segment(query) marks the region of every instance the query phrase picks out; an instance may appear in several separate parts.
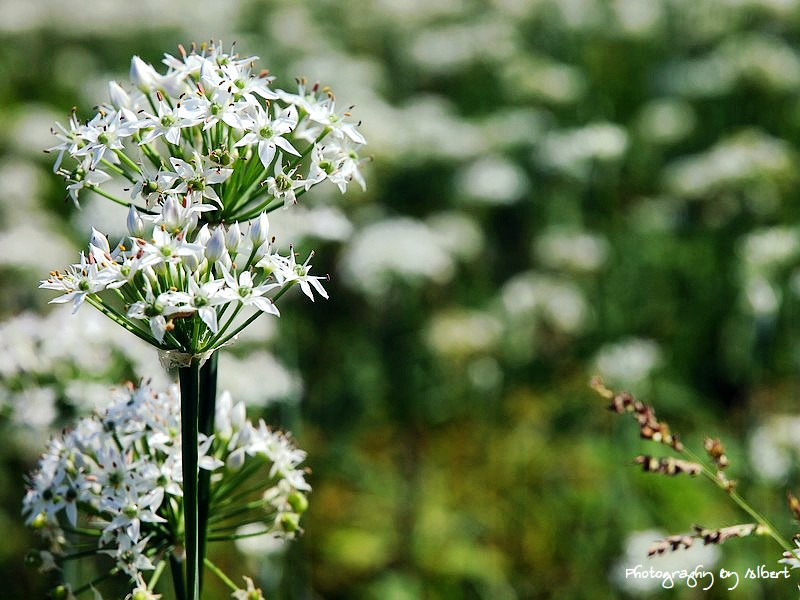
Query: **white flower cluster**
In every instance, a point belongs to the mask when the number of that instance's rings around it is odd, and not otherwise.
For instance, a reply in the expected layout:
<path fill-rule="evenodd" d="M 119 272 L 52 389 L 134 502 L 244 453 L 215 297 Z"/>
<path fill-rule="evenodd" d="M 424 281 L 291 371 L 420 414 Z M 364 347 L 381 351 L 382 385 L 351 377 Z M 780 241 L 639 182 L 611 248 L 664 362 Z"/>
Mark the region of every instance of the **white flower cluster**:
<path fill-rule="evenodd" d="M 75 428 L 52 439 L 31 478 L 22 508 L 27 522 L 50 542 L 49 553 L 63 559 L 67 536 L 87 537 L 97 543 L 97 553 L 112 555 L 118 568 L 136 579 L 141 571 L 150 570 L 179 546 L 182 535 L 182 478 L 180 396 L 175 386 L 162 393 L 145 386 L 120 395 L 105 412 L 78 421 Z M 223 394 L 216 412 L 216 435 L 198 437 L 199 467 L 213 472 L 210 492 L 212 513 L 220 517 L 215 523 L 229 528 L 226 515 L 235 516 L 245 513 L 240 486 L 255 475 L 263 482 L 261 502 L 249 503 L 248 523 L 261 522 L 263 533 L 290 538 L 298 528 L 299 517 L 308 505 L 303 493 L 310 489 L 299 466 L 306 454 L 294 446 L 285 435 L 269 430 L 262 420 L 256 426 L 245 419 L 244 404 L 234 404 L 228 394 Z M 213 541 L 214 529 L 212 524 L 209 539 Z"/>
<path fill-rule="evenodd" d="M 249 224 L 248 236 L 244 236 L 238 223 L 193 229 L 193 223 L 179 219 L 168 226 L 169 213 L 165 211 L 156 217 L 156 224 L 148 234 L 143 219 L 131 208 L 129 227 L 132 235 L 112 249 L 106 237 L 94 229 L 87 253 L 63 272 L 52 272 L 49 278 L 41 282 L 41 287 L 62 292 L 52 302 L 61 303 L 72 302 L 76 311 L 86 299 L 128 329 L 156 346 L 195 352 L 215 349 L 233 337 L 242 327 L 225 338 L 226 331 L 243 307 L 254 307 L 258 313 L 280 314 L 273 301 L 296 282 L 313 301 L 313 290 L 327 299 L 320 277 L 310 275 L 311 265 L 307 262 L 297 264 L 294 251 L 285 256 L 274 250 L 269 235 L 269 221 L 265 212 Z M 97 295 L 106 291 L 115 292 L 121 306 L 115 306 L 108 298 Z M 236 307 L 221 325 L 220 320 L 232 303 Z"/>
<path fill-rule="evenodd" d="M 357 148 L 366 142 L 355 126 L 335 111 L 335 99 L 328 89 L 300 81 L 297 94 L 269 87 L 274 79 L 264 71 L 254 73 L 255 57 L 242 57 L 214 43 L 187 51 L 180 47 L 180 58 L 165 54 L 167 72 L 163 74 L 134 55 L 129 73 L 133 85 L 126 88 L 115 82 L 109 84 L 110 102 L 100 106 L 96 115 L 84 124 L 73 114 L 66 126 L 58 124 L 53 132 L 60 142 L 48 150 L 58 153 L 54 170 L 66 178 L 69 195 L 77 205 L 82 190 L 91 190 L 125 206 L 140 200 L 147 211 L 181 210 L 211 222 L 249 220 L 264 210 L 296 202 L 298 196 L 327 179 L 343 192 L 352 179 L 365 187 Z M 116 176 L 128 179 L 131 202 L 117 197 L 100 187 Z"/>

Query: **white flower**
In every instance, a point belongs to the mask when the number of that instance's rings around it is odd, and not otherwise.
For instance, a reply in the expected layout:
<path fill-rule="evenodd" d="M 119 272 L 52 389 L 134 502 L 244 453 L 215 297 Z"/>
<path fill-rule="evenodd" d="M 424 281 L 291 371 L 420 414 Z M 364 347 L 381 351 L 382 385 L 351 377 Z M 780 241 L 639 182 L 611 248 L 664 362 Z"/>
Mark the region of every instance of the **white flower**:
<path fill-rule="evenodd" d="M 64 273 L 53 273 L 49 279 L 41 281 L 40 288 L 60 291 L 64 294 L 51 300 L 50 303 L 60 303 L 73 302 L 73 312 L 77 311 L 88 295 L 97 293 L 107 288 L 112 281 L 110 276 L 99 269 L 97 263 L 90 258 L 88 260 L 85 254 L 81 253 L 80 263 L 69 266 Z"/>
<path fill-rule="evenodd" d="M 163 293 L 156 296 L 147 279 L 145 281 L 144 300 L 133 303 L 127 311 L 126 316 L 133 319 L 148 320 L 150 330 L 153 336 L 161 344 L 168 329 L 167 318 L 177 314 L 185 314 L 185 309 L 174 304 L 169 293 Z"/>
<path fill-rule="evenodd" d="M 275 305 L 270 299 L 262 295 L 280 286 L 274 283 L 264 284 L 256 286 L 254 284 L 252 275 L 250 271 L 244 271 L 238 274 L 238 280 L 225 267 L 219 266 L 227 286 L 225 292 L 227 300 L 236 300 L 247 306 L 251 305 L 264 312 L 279 316 L 280 313 Z"/>
<path fill-rule="evenodd" d="M 234 170 L 210 164 L 195 151 L 191 163 L 174 157 L 170 160 L 181 182 L 172 190 L 179 193 L 192 192 L 210 200 L 221 207 L 221 201 L 211 184 L 217 184 L 225 182 Z"/>
<path fill-rule="evenodd" d="M 366 144 L 366 140 L 358 130 L 354 124 L 346 122 L 335 112 L 335 102 L 333 98 L 329 97 L 322 101 L 309 106 L 309 119 L 313 122 L 319 124 L 320 127 L 311 129 L 307 134 L 317 136 L 317 131 L 322 131 L 323 127 L 329 129 L 336 139 L 341 139 L 347 137 L 354 142 L 360 144 Z"/>
<path fill-rule="evenodd" d="M 53 169 L 53 173 L 58 172 L 65 154 L 75 156 L 78 150 L 84 143 L 82 135 L 86 127 L 80 124 L 75 113 L 73 111 L 68 122 L 68 129 L 63 126 L 59 123 L 54 124 L 57 129 L 53 129 L 52 132 L 61 143 L 48 149 L 47 152 L 59 151 Z"/>
<path fill-rule="evenodd" d="M 125 600 L 159 600 L 162 596 L 151 591 L 150 590 L 141 573 L 136 573 L 134 579 L 136 586 L 125 598 Z"/>
<path fill-rule="evenodd" d="M 168 142 L 174 145 L 179 145 L 181 136 L 181 128 L 191 126 L 195 124 L 195 120 L 187 118 L 178 113 L 178 109 L 171 108 L 164 100 L 160 100 L 157 109 L 157 115 L 144 111 L 142 113 L 145 118 L 140 120 L 137 125 L 142 129 L 151 129 L 142 139 L 140 145 L 148 144 L 163 135 Z"/>
<path fill-rule="evenodd" d="M 131 60 L 130 77 L 134 84 L 144 93 L 148 93 L 158 88 L 160 79 L 160 76 L 151 65 L 141 60 L 138 56 L 134 55 Z"/>
<path fill-rule="evenodd" d="M 102 159 L 111 151 L 124 149 L 124 139 L 131 136 L 138 130 L 140 123 L 133 113 L 125 108 L 110 114 L 101 112 L 88 124 L 83 133 L 86 144 L 76 155 L 91 155 L 90 169 L 95 169 Z M 109 156 L 112 162 L 118 162 L 112 151 Z"/>
<path fill-rule="evenodd" d="M 197 312 L 201 319 L 213 333 L 217 333 L 218 327 L 216 307 L 229 301 L 229 295 L 222 292 L 222 288 L 225 284 L 225 280 L 221 279 L 199 284 L 188 271 L 186 275 L 189 292 L 167 292 L 170 303 L 178 305 L 180 312 Z"/>
<path fill-rule="evenodd" d="M 109 555 L 134 582 L 136 591 L 146 592 L 140 572 L 156 568 L 156 563 L 178 549 L 182 543 L 183 529 L 173 517 L 182 511 L 182 447 L 180 419 L 181 405 L 177 386 L 159 393 L 145 386 L 119 394 L 106 410 L 78 421 L 74 428 L 63 431 L 50 440 L 36 470 L 29 478 L 23 508 L 26 523 L 35 527 L 47 539 L 61 538 L 60 523 L 69 522 L 93 530 L 97 553 Z M 220 435 L 198 436 L 199 467 L 216 472 L 212 482 L 212 512 L 215 492 L 237 483 L 226 480 L 232 472 L 221 470 L 225 462 L 234 455 L 262 470 L 264 515 L 261 524 L 264 533 L 285 538 L 293 536 L 300 515 L 306 507 L 305 493 L 309 488 L 300 465 L 306 456 L 282 434 L 272 431 L 261 421 L 257 427 L 246 419 L 243 404 L 234 404 L 228 395 L 223 394 L 217 407 L 216 422 Z M 42 557 L 51 563 L 66 550 L 61 541 Z M 226 503 L 226 509 L 237 508 L 225 494 L 217 499 Z M 157 596 L 128 595 L 133 600 Z M 160 548 L 164 552 L 151 553 L 152 548 Z"/>
<path fill-rule="evenodd" d="M 289 154 L 300 156 L 300 154 L 283 135 L 290 132 L 296 127 L 298 119 L 295 107 L 291 106 L 279 113 L 274 120 L 269 118 L 269 113 L 257 105 L 248 111 L 248 117 L 244 123 L 247 133 L 234 145 L 237 147 L 245 145 L 250 145 L 257 142 L 258 146 L 258 155 L 265 169 L 269 168 L 278 148 Z"/>
<path fill-rule="evenodd" d="M 266 183 L 269 194 L 274 198 L 282 201 L 285 208 L 297 202 L 296 191 L 306 187 L 306 182 L 302 180 L 292 178 L 297 169 L 292 169 L 287 173 L 282 164 L 282 156 L 278 156 L 273 170 L 274 176 L 267 178 Z"/>
<path fill-rule="evenodd" d="M 309 255 L 305 262 L 301 264 L 297 264 L 294 252 L 290 249 L 288 260 L 283 259 L 277 263 L 285 265 L 285 268 L 279 268 L 274 271 L 276 277 L 281 284 L 297 282 L 300 286 L 302 291 L 308 298 L 314 301 L 314 297 L 312 291 L 312 287 L 321 296 L 327 299 L 328 295 L 321 283 L 326 277 L 309 275 L 312 267 L 309 262 L 313 256 L 313 253 Z M 276 262 L 267 258 L 271 265 Z"/>
<path fill-rule="evenodd" d="M 92 188 L 110 180 L 111 176 L 101 170 L 91 168 L 92 159 L 91 156 L 87 156 L 79 166 L 70 172 L 64 171 L 59 171 L 64 175 L 68 182 L 67 189 L 69 195 L 76 207 L 79 207 L 78 199 L 81 190 L 85 188 L 92 189 Z"/>
<path fill-rule="evenodd" d="M 246 576 L 242 576 L 246 583 L 246 589 L 239 589 L 232 593 L 232 597 L 236 600 L 264 600 L 263 592 L 258 588 L 255 587 L 252 579 Z"/>

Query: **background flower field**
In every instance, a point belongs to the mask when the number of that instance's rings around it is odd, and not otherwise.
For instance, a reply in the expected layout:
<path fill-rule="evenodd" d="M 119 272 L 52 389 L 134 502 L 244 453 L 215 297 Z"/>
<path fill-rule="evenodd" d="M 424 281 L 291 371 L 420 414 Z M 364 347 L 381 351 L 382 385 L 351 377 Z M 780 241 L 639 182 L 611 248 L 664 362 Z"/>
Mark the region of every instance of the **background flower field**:
<path fill-rule="evenodd" d="M 86 244 L 91 225 L 120 236 L 125 210 L 88 194 L 75 210 L 43 149 L 54 144 L 49 129 L 73 107 L 86 119 L 111 78 L 125 79 L 132 53 L 155 64 L 178 44 L 215 37 L 258 56 L 286 88 L 297 75 L 332 86 L 339 107 L 354 105 L 373 160 L 365 168 L 367 191 L 316 193 L 270 218 L 284 239 L 302 239 L 300 254 L 316 248 L 315 273 L 330 273 L 329 301 L 294 302 L 281 319 L 260 322 L 221 356 L 221 387 L 293 435 L 307 452 L 313 490 L 301 540 L 285 548 L 254 537 L 214 561 L 256 575 L 270 598 L 388 599 L 514 598 L 794 598 L 797 590 L 790 582 L 744 582 L 732 593 L 718 585 L 705 594 L 679 585 L 672 592 L 624 577 L 624 567 L 644 563 L 648 543 L 696 524 L 717 528 L 746 520 L 719 491 L 700 480 L 669 480 L 636 470 L 629 461 L 643 447 L 634 430 L 608 415 L 586 384 L 593 373 L 637 393 L 697 447 L 706 433 L 724 438 L 739 488 L 789 536 L 797 530 L 785 505 L 785 490 L 799 488 L 800 239 L 798 191 L 800 118 L 800 2 L 794 0 L 396 0 L 107 3 L 1 0 L 0 5 L 0 310 L 0 565 L 5 599 L 42 598 L 53 582 L 21 564 L 33 541 L 19 517 L 24 479 L 51 433 L 108 402 L 110 387 L 146 374 L 158 385 L 169 380 L 152 352 L 86 309 L 75 318 L 36 287 L 51 269 L 63 266 Z M 675 555 L 659 560 L 743 570 L 763 563 L 775 568 L 779 553 L 768 539 L 747 539 L 685 557 Z"/>

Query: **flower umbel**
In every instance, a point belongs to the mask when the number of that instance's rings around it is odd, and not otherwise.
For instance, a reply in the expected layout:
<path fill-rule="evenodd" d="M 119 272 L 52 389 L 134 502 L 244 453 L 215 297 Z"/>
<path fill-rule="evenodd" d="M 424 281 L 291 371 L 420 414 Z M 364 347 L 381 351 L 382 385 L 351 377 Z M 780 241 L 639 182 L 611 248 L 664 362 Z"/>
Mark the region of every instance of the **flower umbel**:
<path fill-rule="evenodd" d="M 92 543 L 96 553 L 112 556 L 115 571 L 126 573 L 136 585 L 129 598 L 157 598 L 145 594 L 144 573 L 155 570 L 172 555 L 181 552 L 183 529 L 180 517 L 182 510 L 182 444 L 180 421 L 180 398 L 176 387 L 160 392 L 145 386 L 119 394 L 104 412 L 79 420 L 74 428 L 52 439 L 30 479 L 22 507 L 26 522 L 48 542 L 49 569 L 70 558 L 68 551 L 72 545 Z M 241 523 L 260 523 L 265 535 L 293 538 L 299 528 L 284 525 L 289 518 L 295 524 L 306 507 L 305 495 L 310 489 L 300 465 L 306 454 L 295 447 L 286 435 L 270 430 L 263 421 L 253 424 L 244 417 L 244 405 L 233 403 L 228 395 L 216 414 L 217 431 L 211 436 L 200 436 L 198 445 L 199 467 L 215 475 L 211 479 L 209 541 L 224 540 Z M 241 495 L 245 483 L 250 486 L 261 480 L 260 489 Z"/>

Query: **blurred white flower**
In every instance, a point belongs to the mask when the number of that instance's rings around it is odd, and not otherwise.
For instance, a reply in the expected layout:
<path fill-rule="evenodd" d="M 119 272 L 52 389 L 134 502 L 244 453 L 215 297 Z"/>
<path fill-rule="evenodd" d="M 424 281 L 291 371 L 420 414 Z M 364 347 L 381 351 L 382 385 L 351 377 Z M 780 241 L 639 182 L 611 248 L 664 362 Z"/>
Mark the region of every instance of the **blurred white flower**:
<path fill-rule="evenodd" d="M 784 479 L 793 465 L 800 457 L 800 417 L 793 415 L 772 415 L 752 431 L 749 441 L 749 458 L 757 475 L 767 480 L 776 482 Z"/>
<path fill-rule="evenodd" d="M 567 281 L 533 272 L 525 272 L 514 276 L 502 286 L 500 293 L 503 306 L 512 321 L 511 330 L 522 321 L 528 321 L 540 318 L 551 326 L 565 333 L 577 333 L 585 325 L 589 315 L 589 308 L 583 295 L 575 285 Z"/>
<path fill-rule="evenodd" d="M 398 23 L 409 27 L 426 23 L 439 19 L 463 14 L 468 4 L 465 0 L 439 0 L 432 2 L 425 0 L 405 0 L 401 2 L 394 0 L 378 0 L 376 3 L 379 8 L 379 14 L 385 14 L 390 23 L 394 24 Z"/>
<path fill-rule="evenodd" d="M 38 430 L 44 430 L 51 426 L 57 415 L 56 399 L 54 390 L 50 388 L 35 387 L 26 389 L 17 393 L 11 393 L 7 398 L 6 402 L 13 407 L 12 419 L 15 424 Z"/>
<path fill-rule="evenodd" d="M 226 389 L 238 400 L 252 407 L 265 407 L 277 401 L 297 400 L 302 390 L 302 384 L 298 376 L 287 369 L 270 353 L 264 351 L 248 352 L 244 357 L 239 357 L 230 352 L 222 352 L 219 356 L 219 389 Z M 257 378 L 252 375 L 258 373 Z"/>
<path fill-rule="evenodd" d="M 564 25 L 568 28 L 578 30 L 586 30 L 598 28 L 603 26 L 605 22 L 604 15 L 603 4 L 597 0 L 550 0 L 549 4 L 559 17 Z"/>
<path fill-rule="evenodd" d="M 454 270 L 453 260 L 437 235 L 422 222 L 410 218 L 400 217 L 377 222 L 367 226 L 353 236 L 340 262 L 344 281 L 349 285 L 374 298 L 383 296 L 390 288 L 392 279 L 396 277 L 410 282 L 423 283 L 430 281 L 443 284 L 452 277 Z"/>
<path fill-rule="evenodd" d="M 463 309 L 450 309 L 434 315 L 428 325 L 425 336 L 428 346 L 436 353 L 457 358 L 490 351 L 498 341 L 502 330 L 501 325 L 498 320 L 486 313 L 479 311 Z"/>
<path fill-rule="evenodd" d="M 504 91 L 512 98 L 523 100 L 538 100 L 546 103 L 559 105 L 574 103 L 582 97 L 586 87 L 585 76 L 579 68 L 559 62 L 544 55 L 517 54 L 503 64 L 501 72 Z"/>
<path fill-rule="evenodd" d="M 450 73 L 455 70 L 465 68 L 473 62 L 491 60 L 502 61 L 512 54 L 517 46 L 514 31 L 508 23 L 501 20 L 484 17 L 476 22 L 451 24 L 420 29 L 409 43 L 409 52 L 417 64 L 422 70 L 434 73 Z"/>
<path fill-rule="evenodd" d="M 593 361 L 595 370 L 605 379 L 616 385 L 627 386 L 634 385 L 648 377 L 651 372 L 661 364 L 663 358 L 661 349 L 657 343 L 652 340 L 632 337 L 609 344 L 604 345 L 596 354 Z"/>
<path fill-rule="evenodd" d="M 648 197 L 639 199 L 631 211 L 630 218 L 633 225 L 637 230 L 644 233 L 651 232 L 669 232 L 678 227 L 684 218 L 685 201 L 670 197 Z"/>
<path fill-rule="evenodd" d="M 35 215 L 26 223 L 22 223 L 4 231 L 0 231 L 0 247 L 4 248 L 0 256 L 0 265 L 6 265 L 30 268 L 39 272 L 46 272 L 51 269 L 53 264 L 59 264 L 65 256 L 71 255 L 74 249 L 65 239 L 55 232 L 56 228 L 47 215 Z"/>
<path fill-rule="evenodd" d="M 673 144 L 682 140 L 693 131 L 696 119 L 690 104 L 682 100 L 670 98 L 656 99 L 642 106 L 637 117 L 636 123 L 637 131 L 642 138 L 651 143 L 661 145 Z"/>
<path fill-rule="evenodd" d="M 782 266 L 795 259 L 800 251 L 800 232 L 794 228 L 783 226 L 777 226 L 753 231 L 745 237 L 740 247 L 740 252 L 745 262 L 747 270 L 760 272 L 769 270 Z"/>
<path fill-rule="evenodd" d="M 137 339 L 132 339 L 118 326 L 99 312 L 87 312 L 81 320 L 69 318 L 69 307 L 59 307 L 44 316 L 26 312 L 0 323 L 0 376 L 7 381 L 17 377 L 34 378 L 38 380 L 56 377 L 65 385 L 68 399 L 76 398 L 78 406 L 86 406 L 82 403 L 91 399 L 96 400 L 99 390 L 92 381 L 104 380 L 109 369 L 114 368 L 113 354 L 118 354 L 136 373 L 146 373 L 159 385 L 164 385 L 170 380 L 160 366 L 156 355 L 147 344 Z M 68 379 L 77 370 L 84 378 L 79 382 Z M 60 335 L 52 335 L 57 330 Z M 87 387 L 81 392 L 82 385 Z"/>
<path fill-rule="evenodd" d="M 778 37 L 760 33 L 753 32 L 733 37 L 724 43 L 719 50 L 720 54 L 732 63 L 737 73 L 738 79 L 759 84 L 777 91 L 796 91 L 800 85 L 800 54 L 790 44 Z"/>
<path fill-rule="evenodd" d="M 495 390 L 503 382 L 503 371 L 498 362 L 493 356 L 480 356 L 470 361 L 467 367 L 467 376 L 471 384 L 480 391 L 488 391 Z"/>
<path fill-rule="evenodd" d="M 385 103 L 374 102 L 359 113 L 363 115 L 365 132 L 369 135 L 371 149 L 407 166 L 424 162 L 432 158 L 451 160 L 465 160 L 482 155 L 486 147 L 481 127 L 459 117 L 449 102 L 441 96 L 418 94 L 399 109 Z"/>
<path fill-rule="evenodd" d="M 748 307 L 757 315 L 769 316 L 775 314 L 778 310 L 780 306 L 782 295 L 778 289 L 768 280 L 764 277 L 756 276 L 745 280 L 745 297 Z"/>
<path fill-rule="evenodd" d="M 612 163 L 622 158 L 628 148 L 628 136 L 625 129 L 612 123 L 598 122 L 581 128 L 555 131 L 546 135 L 540 144 L 536 156 L 537 161 L 545 167 L 582 179 L 588 176 L 594 163 Z"/>
<path fill-rule="evenodd" d="M 667 66 L 661 74 L 662 86 L 676 94 L 692 97 L 714 97 L 726 94 L 738 83 L 754 84 L 779 92 L 796 91 L 800 85 L 800 54 L 790 45 L 779 37 L 752 32 L 732 36 L 705 55 L 675 62 Z M 718 14 L 728 12 L 726 8 L 721 8 Z M 725 17 L 716 22 L 723 24 Z"/>
<path fill-rule="evenodd" d="M 614 15 L 619 29 L 627 35 L 638 37 L 642 37 L 654 34 L 658 28 L 662 26 L 665 16 L 664 0 L 615 0 L 613 4 Z"/>
<path fill-rule="evenodd" d="M 286 540 L 280 536 L 260 535 L 255 535 L 264 529 L 263 525 L 255 523 L 243 525 L 236 530 L 236 536 L 242 536 L 235 540 L 235 547 L 243 554 L 256 558 L 263 559 L 264 557 L 280 553 L 286 548 Z"/>
<path fill-rule="evenodd" d="M 52 145 L 52 136 L 50 132 L 52 123 L 61 117 L 47 106 L 29 103 L 23 105 L 12 122 L 8 138 L 12 143 L 14 149 L 18 155 L 27 155 L 39 158 L 42 149 Z"/>
<path fill-rule="evenodd" d="M 626 569 L 634 569 L 640 564 L 643 571 L 659 571 L 672 573 L 684 570 L 691 572 L 700 565 L 700 570 L 712 570 L 722 554 L 717 546 L 694 543 L 691 548 L 647 558 L 649 546 L 668 535 L 659 530 L 644 530 L 631 533 L 626 541 L 624 554 L 614 565 L 609 575 L 611 580 L 621 589 L 630 594 L 641 595 L 649 594 L 662 588 L 663 579 L 626 576 Z M 676 588 L 681 582 L 675 581 Z M 710 580 L 703 582 L 708 585 Z"/>
<path fill-rule="evenodd" d="M 528 108 L 510 108 L 496 111 L 487 116 L 481 124 L 482 128 L 482 134 L 489 148 L 499 151 L 519 147 L 533 147 L 542 135 L 549 120 L 549 116 L 545 111 Z"/>
<path fill-rule="evenodd" d="M 520 200 L 529 188 L 529 182 L 523 170 L 513 162 L 503 157 L 495 155 L 483 157 L 464 167 L 457 173 L 455 185 L 457 193 L 464 197 L 464 201 L 477 204 L 500 205 L 508 205 Z"/>
<path fill-rule="evenodd" d="M 434 214 L 426 219 L 426 223 L 438 238 L 440 244 L 453 256 L 461 260 L 468 261 L 476 259 L 483 252 L 485 245 L 485 239 L 483 231 L 479 223 L 474 219 L 461 212 L 450 211 Z"/>
<path fill-rule="evenodd" d="M 276 230 L 280 232 L 281 238 L 291 240 L 297 243 L 306 238 L 333 241 L 342 241 L 347 239 L 353 231 L 353 225 L 341 209 L 330 206 L 310 207 L 299 205 L 290 211 L 276 211 L 270 215 L 270 221 Z"/>
<path fill-rule="evenodd" d="M 746 130 L 722 139 L 704 153 L 682 158 L 667 166 L 664 172 L 665 185 L 672 192 L 690 198 L 698 198 L 730 188 L 739 188 L 749 183 L 758 185 L 757 191 L 762 194 L 766 185 L 779 185 L 795 178 L 797 163 L 796 156 L 789 144 L 758 130 Z"/>
<path fill-rule="evenodd" d="M 597 271 L 606 262 L 609 252 L 609 245 L 605 238 L 597 234 L 592 234 L 587 232 L 573 231 L 559 227 L 554 227 L 545 231 L 536 238 L 533 245 L 534 254 L 542 264 L 551 268 L 587 272 Z"/>
<path fill-rule="evenodd" d="M 159 0 L 140 0 L 135 3 L 97 3 L 90 0 L 38 0 L 34 2 L 19 2 L 15 0 L 0 0 L 0 14 L 4 15 L 0 23 L 0 31 L 8 33 L 54 28 L 73 32 L 77 35 L 90 33 L 105 34 L 112 28 L 121 33 L 146 29 L 157 23 L 162 27 L 177 27 L 184 31 L 191 32 L 200 39 L 206 38 L 213 33 L 220 37 L 231 31 L 236 14 L 234 10 L 219 11 L 217 3 L 211 0 L 178 0 L 167 5 Z"/>

